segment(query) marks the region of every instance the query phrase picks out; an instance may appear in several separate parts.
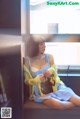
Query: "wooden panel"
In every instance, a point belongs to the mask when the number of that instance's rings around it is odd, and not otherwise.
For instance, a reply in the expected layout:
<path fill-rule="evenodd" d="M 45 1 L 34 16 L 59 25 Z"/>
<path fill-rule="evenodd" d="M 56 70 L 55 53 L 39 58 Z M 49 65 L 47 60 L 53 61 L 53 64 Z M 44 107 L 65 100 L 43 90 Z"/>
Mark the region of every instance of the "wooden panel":
<path fill-rule="evenodd" d="M 17 29 L 21 27 L 21 17 L 20 19 L 21 15 L 20 16 L 21 12 L 21 0 L 0 0 L 0 28 L 17 28 Z"/>

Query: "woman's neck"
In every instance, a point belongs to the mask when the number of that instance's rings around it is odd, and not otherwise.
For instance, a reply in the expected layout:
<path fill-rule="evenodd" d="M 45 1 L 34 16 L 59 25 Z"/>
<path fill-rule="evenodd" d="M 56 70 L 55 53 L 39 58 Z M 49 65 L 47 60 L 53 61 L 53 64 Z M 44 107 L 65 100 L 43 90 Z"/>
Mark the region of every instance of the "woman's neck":
<path fill-rule="evenodd" d="M 39 53 L 36 57 L 38 59 L 43 59 L 45 56 L 45 54 L 43 54 Z"/>

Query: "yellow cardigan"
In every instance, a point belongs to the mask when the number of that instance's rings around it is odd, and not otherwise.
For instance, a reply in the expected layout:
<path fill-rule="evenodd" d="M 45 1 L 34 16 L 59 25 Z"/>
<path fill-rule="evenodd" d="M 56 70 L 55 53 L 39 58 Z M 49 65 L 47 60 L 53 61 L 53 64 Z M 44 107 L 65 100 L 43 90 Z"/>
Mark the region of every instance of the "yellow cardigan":
<path fill-rule="evenodd" d="M 45 96 L 44 95 L 41 91 L 41 86 L 40 85 L 41 81 L 39 77 L 40 76 L 35 76 L 37 77 L 33 78 L 30 72 L 26 66 L 24 65 L 23 69 L 24 67 L 24 80 L 25 84 L 28 84 L 29 86 L 29 92 L 30 90 L 29 94 L 30 92 L 30 97 L 32 97 L 34 92 L 34 85 L 36 84 L 37 85 L 40 92 L 41 96 Z M 53 87 L 52 85 L 53 91 L 53 92 L 57 91 L 56 83 L 57 85 L 57 83 L 63 85 L 65 84 L 60 80 L 60 78 L 58 76 L 56 69 L 57 69 L 56 66 L 57 65 L 54 65 L 52 66 L 47 70 L 51 73 L 49 74 L 54 74 L 55 85 Z M 50 82 L 54 83 L 53 78 L 51 78 Z"/>

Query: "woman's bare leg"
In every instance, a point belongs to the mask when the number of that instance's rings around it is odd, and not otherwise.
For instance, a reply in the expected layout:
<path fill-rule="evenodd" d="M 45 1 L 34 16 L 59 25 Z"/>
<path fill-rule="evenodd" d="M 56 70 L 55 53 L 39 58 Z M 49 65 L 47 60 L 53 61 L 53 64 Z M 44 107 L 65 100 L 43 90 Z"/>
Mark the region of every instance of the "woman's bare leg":
<path fill-rule="evenodd" d="M 53 98 L 50 99 L 47 99 L 43 101 L 44 104 L 50 107 L 57 109 L 63 109 L 61 110 L 66 109 L 67 109 L 71 108 L 75 106 L 76 105 L 71 102 L 65 101 L 61 101 L 57 99 Z"/>
<path fill-rule="evenodd" d="M 80 106 L 80 97 L 76 95 L 74 96 L 72 96 L 69 101 L 78 106 Z"/>

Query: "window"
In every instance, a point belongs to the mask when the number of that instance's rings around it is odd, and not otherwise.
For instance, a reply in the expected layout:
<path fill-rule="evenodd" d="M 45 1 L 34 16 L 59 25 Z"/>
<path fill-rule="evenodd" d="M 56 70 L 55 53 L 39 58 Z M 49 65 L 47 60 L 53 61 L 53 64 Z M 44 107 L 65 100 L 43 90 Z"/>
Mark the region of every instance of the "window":
<path fill-rule="evenodd" d="M 30 33 L 33 34 L 53 34 L 57 33 L 62 34 L 80 34 L 80 28 L 79 26 L 80 17 L 79 13 L 80 15 L 80 5 L 63 5 L 65 6 L 61 5 L 47 5 L 47 2 L 57 2 L 56 0 L 50 0 L 52 1 L 46 0 L 30 0 Z M 64 3 L 65 2 L 69 3 L 70 2 L 72 1 L 73 3 L 73 0 L 63 0 Z M 58 2 L 59 2 L 61 2 L 62 0 L 59 0 Z M 76 1 L 79 3 L 79 0 Z M 72 19 L 76 18 L 75 19 L 75 20 Z"/>
<path fill-rule="evenodd" d="M 80 52 L 79 54 L 80 48 L 80 43 L 58 43 L 50 42 L 46 42 L 46 53 L 52 54 L 54 57 L 55 64 L 59 67 L 56 68 L 58 68 L 58 72 L 59 74 L 63 73 L 68 75 L 69 74 L 74 74 L 74 75 L 78 74 L 79 76 L 80 72 Z"/>

